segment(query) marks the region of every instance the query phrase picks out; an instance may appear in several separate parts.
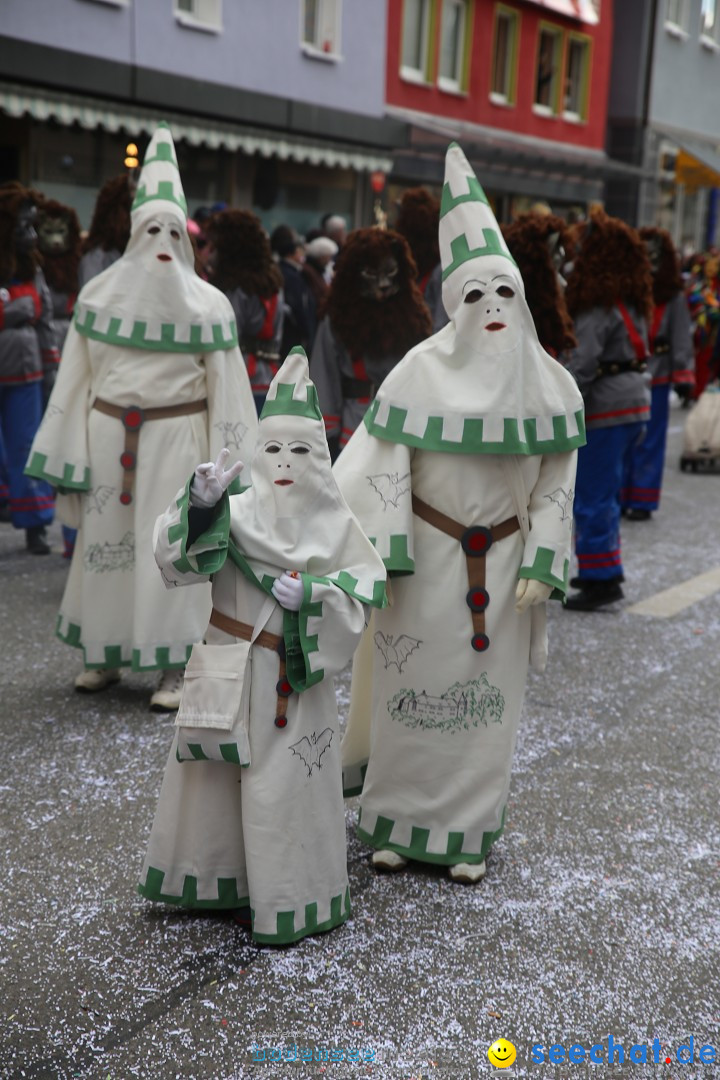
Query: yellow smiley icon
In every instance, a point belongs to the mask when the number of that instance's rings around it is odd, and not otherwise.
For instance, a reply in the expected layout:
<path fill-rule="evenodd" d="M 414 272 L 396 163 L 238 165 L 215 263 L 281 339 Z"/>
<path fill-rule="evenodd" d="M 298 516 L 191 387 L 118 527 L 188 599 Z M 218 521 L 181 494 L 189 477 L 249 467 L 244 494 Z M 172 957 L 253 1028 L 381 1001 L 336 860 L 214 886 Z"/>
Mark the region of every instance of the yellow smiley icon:
<path fill-rule="evenodd" d="M 514 1045 L 501 1037 L 491 1045 L 488 1050 L 488 1057 L 492 1065 L 498 1068 L 506 1068 L 512 1066 L 516 1059 L 516 1049 Z"/>

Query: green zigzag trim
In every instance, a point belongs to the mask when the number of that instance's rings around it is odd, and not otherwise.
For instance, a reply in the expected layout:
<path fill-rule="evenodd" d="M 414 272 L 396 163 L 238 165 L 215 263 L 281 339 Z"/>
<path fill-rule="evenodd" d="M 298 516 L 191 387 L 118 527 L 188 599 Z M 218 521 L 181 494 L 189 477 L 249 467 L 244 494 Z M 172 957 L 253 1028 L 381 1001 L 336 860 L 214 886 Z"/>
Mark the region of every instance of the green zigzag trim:
<path fill-rule="evenodd" d="M 317 902 L 306 904 L 304 910 L 305 923 L 302 929 L 294 931 L 296 911 L 278 912 L 276 918 L 277 932 L 273 934 L 257 933 L 254 928 L 255 913 L 252 909 L 253 928 L 252 933 L 253 940 L 262 944 L 290 944 L 309 934 L 324 932 L 342 924 L 349 918 L 351 911 L 349 888 L 346 888 L 344 896 L 340 894 L 331 898 L 330 909 L 330 918 L 321 923 L 317 922 Z"/>
<path fill-rule="evenodd" d="M 284 383 L 277 383 L 277 395 L 273 398 L 267 398 L 261 412 L 259 419 L 262 420 L 270 416 L 283 415 L 301 416 L 322 422 L 322 415 L 319 405 L 316 387 L 311 384 L 307 386 L 306 401 L 292 398 L 296 384 Z"/>
<path fill-rule="evenodd" d="M 88 671 L 109 668 L 128 668 L 135 672 L 148 672 L 172 669 L 179 670 L 184 668 L 190 656 L 192 645 L 186 645 L 186 659 L 180 662 L 169 660 L 170 650 L 168 646 L 156 646 L 154 664 L 141 664 L 141 650 L 132 649 L 131 659 L 122 659 L 122 645 L 104 645 L 104 659 L 100 662 L 87 663 L 86 658 L 86 649 L 82 642 L 82 629 L 78 624 L 68 621 L 65 629 L 63 629 L 63 616 L 58 614 L 55 632 L 56 636 L 66 644 L 83 650 L 84 666 Z"/>
<path fill-rule="evenodd" d="M 514 259 L 502 244 L 497 230 L 492 228 L 483 228 L 482 232 L 485 242 L 485 246 L 471 249 L 466 234 L 462 233 L 453 239 L 450 244 L 452 256 L 452 261 L 442 272 L 442 281 L 446 280 L 448 276 L 466 262 L 473 259 L 489 255 L 499 255 L 507 259 L 515 266 L 517 265 Z"/>
<path fill-rule="evenodd" d="M 218 899 L 210 900 L 197 900 L 197 878 L 193 875 L 185 875 L 182 894 L 178 895 L 162 892 L 165 872 L 153 867 L 148 867 L 145 884 L 138 884 L 138 892 L 145 898 L 152 901 L 180 905 L 196 909 L 234 909 L 249 905 L 249 896 L 239 896 L 236 878 L 217 878 Z"/>
<path fill-rule="evenodd" d="M 58 475 L 47 470 L 47 455 L 35 451 L 24 470 L 25 475 L 44 480 L 65 491 L 75 491 L 82 492 L 90 490 L 90 467 L 85 467 L 83 481 L 79 482 L 72 480 L 75 470 L 72 464 L 64 463 L 62 475 Z"/>
<path fill-rule="evenodd" d="M 408 858 L 437 865 L 453 865 L 463 862 L 477 864 L 483 861 L 492 845 L 503 834 L 505 821 L 505 808 L 503 808 L 500 826 L 497 830 L 483 833 L 480 853 L 463 851 L 465 833 L 461 831 L 448 831 L 447 837 L 446 854 L 426 851 L 431 830 L 417 826 L 412 827 L 410 844 L 406 846 L 394 843 L 389 839 L 395 825 L 395 821 L 379 814 L 372 835 L 361 827 L 362 813 L 361 807 L 357 829 L 357 836 L 370 846 L 378 850 L 387 849 L 398 852 Z"/>
<path fill-rule="evenodd" d="M 482 438 L 483 424 L 482 419 L 467 418 L 464 423 L 463 436 L 458 442 L 442 439 L 443 418 L 439 416 L 428 416 L 425 434 L 419 436 L 403 430 L 408 410 L 391 406 L 384 427 L 377 423 L 376 418 L 380 403 L 376 398 L 364 416 L 364 423 L 369 433 L 382 440 L 431 451 L 466 454 L 511 454 L 528 456 L 538 454 L 568 452 L 586 443 L 584 410 L 580 409 L 574 414 L 579 434 L 570 436 L 567 430 L 567 418 L 563 415 L 553 417 L 553 438 L 548 440 L 537 439 L 537 420 L 529 418 L 523 420 L 524 440 L 520 439 L 517 419 L 506 417 L 504 425 L 504 438 L 500 441 L 484 442 Z"/>
<path fill-rule="evenodd" d="M 174 151 L 173 145 L 169 142 L 159 141 L 155 148 L 156 152 L 154 157 L 148 158 L 146 157 L 143 163 L 143 169 L 149 164 L 156 162 L 170 163 L 179 171 L 177 162 Z"/>
<path fill-rule="evenodd" d="M 448 213 L 458 205 L 469 202 L 479 202 L 489 206 L 489 201 L 480 183 L 474 173 L 466 176 L 468 184 L 468 192 L 456 197 L 452 195 L 451 188 L 449 183 L 444 184 L 442 192 L 440 214 L 441 219 Z"/>
<path fill-rule="evenodd" d="M 130 335 L 121 335 L 119 329 L 122 321 L 118 318 L 111 318 L 106 331 L 95 330 L 96 312 L 87 311 L 83 322 L 78 309 L 74 320 L 76 329 L 83 337 L 125 347 L 148 349 L 148 351 L 187 353 L 209 352 L 233 348 L 238 344 L 237 329 L 235 322 L 230 323 L 230 337 L 224 337 L 223 327 L 218 323 L 212 324 L 213 342 L 201 341 L 202 327 L 195 325 L 190 326 L 190 336 L 188 341 L 175 341 L 175 324 L 162 324 L 160 340 L 146 338 L 147 322 L 140 320 L 135 321 Z"/>
<path fill-rule="evenodd" d="M 563 600 L 567 592 L 569 575 L 569 560 L 565 558 L 563 568 L 563 578 L 561 579 L 552 573 L 552 566 L 554 559 L 554 554 L 552 550 L 539 545 L 532 566 L 522 566 L 518 573 L 519 578 L 538 580 L 554 588 L 550 598 Z"/>

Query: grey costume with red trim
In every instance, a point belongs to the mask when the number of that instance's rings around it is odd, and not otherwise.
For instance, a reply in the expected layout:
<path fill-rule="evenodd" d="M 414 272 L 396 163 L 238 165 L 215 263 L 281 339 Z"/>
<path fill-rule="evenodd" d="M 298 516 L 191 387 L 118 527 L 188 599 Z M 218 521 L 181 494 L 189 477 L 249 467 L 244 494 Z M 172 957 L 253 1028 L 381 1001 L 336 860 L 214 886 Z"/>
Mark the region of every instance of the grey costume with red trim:
<path fill-rule="evenodd" d="M 330 319 L 327 315 L 319 325 L 312 354 L 310 369 L 312 378 L 315 383 L 328 439 L 339 438 L 339 448 L 344 447 L 361 421 L 379 386 L 402 357 L 398 355 L 380 358 L 352 357 L 333 331 Z"/>
<path fill-rule="evenodd" d="M 578 344 L 570 353 L 565 365 L 575 378 L 584 400 L 586 429 L 609 427 L 636 421 L 647 422 L 650 414 L 649 376 L 647 372 L 626 370 L 597 377 L 601 365 L 611 367 L 614 362 L 626 367 L 636 361 L 636 352 L 619 308 L 615 306 L 609 309 L 597 307 L 576 315 L 574 326 Z M 641 336 L 647 352 L 647 327 L 645 322 L 631 306 L 626 309 Z"/>

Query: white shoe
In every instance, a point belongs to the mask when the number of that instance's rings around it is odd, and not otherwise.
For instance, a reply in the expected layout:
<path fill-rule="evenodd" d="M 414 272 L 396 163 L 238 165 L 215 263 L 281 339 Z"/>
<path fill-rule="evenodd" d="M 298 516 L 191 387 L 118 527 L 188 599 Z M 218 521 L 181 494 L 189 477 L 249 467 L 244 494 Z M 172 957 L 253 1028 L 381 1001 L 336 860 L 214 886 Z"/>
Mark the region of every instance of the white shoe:
<path fill-rule="evenodd" d="M 486 874 L 486 863 L 483 859 L 482 863 L 474 864 L 461 863 L 449 867 L 449 876 L 454 881 L 466 884 L 475 884 L 482 880 Z"/>
<path fill-rule="evenodd" d="M 158 685 L 150 700 L 150 707 L 153 712 L 174 712 L 179 708 L 184 676 L 184 668 L 178 669 L 166 669 L 162 671 Z"/>
<path fill-rule="evenodd" d="M 119 668 L 105 669 L 86 669 L 77 676 L 74 683 L 75 689 L 81 692 L 88 693 L 96 692 L 104 689 L 120 680 L 121 673 Z"/>
<path fill-rule="evenodd" d="M 372 860 L 373 866 L 377 869 L 389 872 L 396 872 L 405 868 L 408 863 L 408 859 L 396 852 L 384 848 L 373 853 Z"/>

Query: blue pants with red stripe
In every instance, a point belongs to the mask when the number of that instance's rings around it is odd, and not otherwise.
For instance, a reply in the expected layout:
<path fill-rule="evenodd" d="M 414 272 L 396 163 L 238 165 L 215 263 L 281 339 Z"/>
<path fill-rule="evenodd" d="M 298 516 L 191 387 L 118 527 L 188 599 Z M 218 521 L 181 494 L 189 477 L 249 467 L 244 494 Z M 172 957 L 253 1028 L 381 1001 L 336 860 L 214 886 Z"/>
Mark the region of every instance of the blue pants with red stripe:
<path fill-rule="evenodd" d="M 588 429 L 587 444 L 579 449 L 574 509 L 575 521 L 575 547 L 580 577 L 595 580 L 611 580 L 623 574 L 620 547 L 620 520 L 621 516 L 620 495 L 627 458 L 641 438 L 646 425 L 637 422 L 604 428 Z"/>
<path fill-rule="evenodd" d="M 7 460 L 2 434 L 2 430 L 0 425 L 0 505 L 6 505 L 9 500 L 9 488 L 8 483 Z"/>
<path fill-rule="evenodd" d="M 643 441 L 633 449 L 628 457 L 621 498 L 623 508 L 643 509 L 650 511 L 658 510 L 665 457 L 666 440 L 669 417 L 670 384 L 652 386 L 651 417 Z"/>
<path fill-rule="evenodd" d="M 52 487 L 47 483 L 25 476 L 24 472 L 33 439 L 42 420 L 42 381 L 36 381 L 17 386 L 0 386 L 0 425 L 2 429 L 6 460 L 9 500 L 12 522 L 15 528 L 22 529 L 48 524 L 53 521 L 54 507 L 54 495 Z"/>

